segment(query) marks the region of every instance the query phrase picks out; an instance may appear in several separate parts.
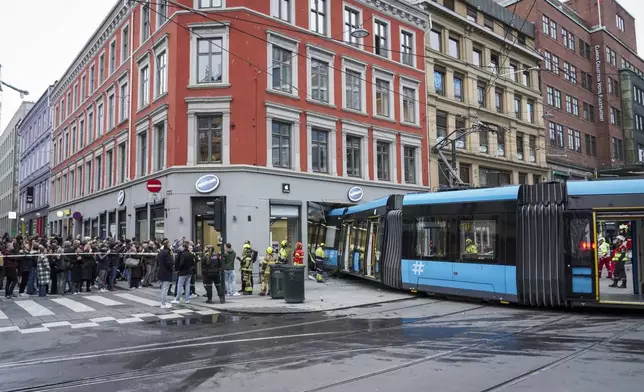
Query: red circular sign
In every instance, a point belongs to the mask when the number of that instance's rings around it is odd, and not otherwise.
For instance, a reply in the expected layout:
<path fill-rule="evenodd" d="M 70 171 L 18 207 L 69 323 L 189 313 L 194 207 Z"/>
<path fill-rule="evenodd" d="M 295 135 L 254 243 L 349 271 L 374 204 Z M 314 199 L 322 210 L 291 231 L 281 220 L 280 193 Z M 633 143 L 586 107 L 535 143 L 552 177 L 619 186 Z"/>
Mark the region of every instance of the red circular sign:
<path fill-rule="evenodd" d="M 157 179 L 151 179 L 147 181 L 146 187 L 148 191 L 152 193 L 156 193 L 160 192 L 162 188 L 161 181 Z"/>

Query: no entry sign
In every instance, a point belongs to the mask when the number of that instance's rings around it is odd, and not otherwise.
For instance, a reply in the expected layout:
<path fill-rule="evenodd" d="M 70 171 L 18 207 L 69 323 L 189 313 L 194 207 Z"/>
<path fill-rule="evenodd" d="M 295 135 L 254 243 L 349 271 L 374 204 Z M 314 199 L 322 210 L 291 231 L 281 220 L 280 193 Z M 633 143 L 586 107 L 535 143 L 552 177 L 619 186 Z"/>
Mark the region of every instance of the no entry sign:
<path fill-rule="evenodd" d="M 153 193 L 157 193 L 161 191 L 162 187 L 160 180 L 156 179 L 151 179 L 147 181 L 146 187 L 149 192 Z"/>

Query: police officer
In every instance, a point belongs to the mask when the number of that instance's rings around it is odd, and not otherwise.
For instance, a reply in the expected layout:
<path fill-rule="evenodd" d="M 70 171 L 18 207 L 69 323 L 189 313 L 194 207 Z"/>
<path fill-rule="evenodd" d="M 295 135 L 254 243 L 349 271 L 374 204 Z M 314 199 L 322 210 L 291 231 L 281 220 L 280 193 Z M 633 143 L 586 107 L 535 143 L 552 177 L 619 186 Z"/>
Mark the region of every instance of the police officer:
<path fill-rule="evenodd" d="M 222 285 L 223 261 L 221 255 L 215 251 L 213 246 L 209 245 L 203 259 L 202 273 L 204 278 L 203 283 L 206 290 L 207 299 L 206 303 L 212 304 L 212 298 L 213 294 L 212 285 L 214 283 L 220 303 L 225 303 L 225 294 Z"/>
<path fill-rule="evenodd" d="M 322 283 L 324 282 L 323 273 L 324 263 L 326 256 L 323 248 L 325 244 L 321 242 L 315 251 L 315 267 L 316 273 L 315 278 L 317 282 Z"/>
<path fill-rule="evenodd" d="M 273 254 L 273 247 L 267 247 L 266 254 L 260 265 L 260 271 L 261 287 L 259 295 L 264 296 L 268 293 L 270 277 L 271 266 L 276 265 L 276 260 Z"/>
<path fill-rule="evenodd" d="M 280 244 L 279 254 L 278 259 L 278 263 L 283 264 L 287 264 L 288 262 L 288 252 L 287 248 L 288 244 L 287 240 L 283 240 Z"/>
<path fill-rule="evenodd" d="M 627 288 L 627 279 L 625 267 L 625 263 L 627 260 L 627 248 L 625 242 L 625 238 L 620 235 L 616 237 L 616 247 L 614 256 L 612 260 L 614 263 L 613 284 L 608 287 L 612 287 Z M 620 280 L 622 280 L 622 285 L 619 286 L 617 285 Z"/>
<path fill-rule="evenodd" d="M 242 278 L 242 285 L 243 295 L 252 295 L 253 288 L 252 283 L 252 253 L 251 244 L 247 243 L 243 245 L 242 256 L 240 260 L 240 267 Z"/>

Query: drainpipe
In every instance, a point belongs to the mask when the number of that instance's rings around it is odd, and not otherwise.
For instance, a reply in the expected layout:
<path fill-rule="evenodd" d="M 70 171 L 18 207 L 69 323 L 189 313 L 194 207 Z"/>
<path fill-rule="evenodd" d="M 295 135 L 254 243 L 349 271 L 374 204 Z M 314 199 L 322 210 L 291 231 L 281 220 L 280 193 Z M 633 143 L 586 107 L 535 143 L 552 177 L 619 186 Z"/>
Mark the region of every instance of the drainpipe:
<path fill-rule="evenodd" d="M 598 16 L 598 26 L 601 27 L 602 27 L 602 18 L 601 9 L 601 5 L 603 1 L 604 0 L 597 0 Z"/>

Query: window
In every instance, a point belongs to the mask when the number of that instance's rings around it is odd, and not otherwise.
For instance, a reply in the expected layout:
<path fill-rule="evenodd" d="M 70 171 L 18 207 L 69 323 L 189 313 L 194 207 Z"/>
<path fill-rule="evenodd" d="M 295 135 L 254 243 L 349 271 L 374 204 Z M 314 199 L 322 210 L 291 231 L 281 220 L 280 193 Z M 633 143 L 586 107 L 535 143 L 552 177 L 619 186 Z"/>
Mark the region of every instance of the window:
<path fill-rule="evenodd" d="M 536 136 L 529 136 L 529 161 L 532 162 L 536 162 Z"/>
<path fill-rule="evenodd" d="M 454 4 L 454 0 L 443 0 L 443 6 L 448 9 L 452 11 L 456 10 L 455 9 Z"/>
<path fill-rule="evenodd" d="M 274 167 L 291 168 L 291 124 L 273 120 L 272 125 L 272 163 Z"/>
<path fill-rule="evenodd" d="M 610 124 L 616 125 L 617 127 L 621 126 L 621 111 L 612 107 L 610 109 Z"/>
<path fill-rule="evenodd" d="M 329 64 L 320 60 L 312 58 L 311 61 L 311 95 L 312 99 L 329 103 Z"/>
<path fill-rule="evenodd" d="M 414 56 L 414 37 L 412 33 L 405 31 L 401 31 L 401 62 L 406 65 L 413 66 L 415 57 Z"/>
<path fill-rule="evenodd" d="M 158 26 L 160 26 L 164 24 L 168 19 L 168 0 L 158 0 L 157 7 L 158 5 L 157 16 L 157 22 Z"/>
<path fill-rule="evenodd" d="M 556 146 L 556 127 L 555 129 L 556 124 L 553 122 L 549 122 L 548 126 L 549 128 L 549 139 L 550 145 L 555 146 Z"/>
<path fill-rule="evenodd" d="M 610 63 L 611 65 L 616 66 L 616 52 L 611 49 L 608 47 L 606 47 L 606 62 Z"/>
<path fill-rule="evenodd" d="M 435 69 L 434 74 L 434 85 L 436 94 L 441 96 L 445 96 L 445 73 L 443 70 L 439 69 Z"/>
<path fill-rule="evenodd" d="M 73 125 L 71 132 L 71 149 L 72 153 L 75 153 L 77 150 L 77 128 L 74 126 Z"/>
<path fill-rule="evenodd" d="M 529 69 L 530 67 L 526 65 L 524 65 L 524 68 L 522 72 L 522 84 L 527 87 L 529 87 L 531 86 L 530 77 L 530 71 Z"/>
<path fill-rule="evenodd" d="M 108 188 L 112 186 L 113 180 L 113 151 L 109 149 L 106 153 L 105 172 L 105 187 Z"/>
<path fill-rule="evenodd" d="M 97 138 L 101 136 L 103 134 L 104 128 L 104 106 L 102 102 L 98 104 L 97 105 L 97 123 L 96 128 L 97 134 Z"/>
<path fill-rule="evenodd" d="M 642 144 L 638 144 L 638 162 L 644 162 L 644 145 Z"/>
<path fill-rule="evenodd" d="M 497 254 L 496 249 L 497 238 L 496 229 L 496 221 L 492 220 L 461 220 L 459 223 L 460 257 L 464 260 L 476 260 L 477 263 L 487 260 L 491 261 L 495 259 Z"/>
<path fill-rule="evenodd" d="M 96 86 L 95 85 L 95 67 L 96 66 L 92 65 L 89 72 L 90 74 L 90 86 L 89 88 L 90 94 L 94 92 Z"/>
<path fill-rule="evenodd" d="M 456 147 L 462 149 L 467 149 L 467 139 L 464 119 L 461 117 L 456 117 L 455 124 L 455 131 L 454 129 L 455 134 L 454 138 L 456 141 Z"/>
<path fill-rule="evenodd" d="M 390 181 L 390 143 L 378 141 L 376 142 L 377 174 L 377 179 L 384 181 Z"/>
<path fill-rule="evenodd" d="M 156 97 L 159 97 L 167 92 L 167 55 L 165 51 L 164 51 L 156 55 L 156 76 L 155 85 Z"/>
<path fill-rule="evenodd" d="M 535 104 L 533 100 L 528 100 L 527 103 L 527 108 L 528 120 L 530 123 L 534 123 L 535 121 Z"/>
<path fill-rule="evenodd" d="M 111 93 L 108 98 L 108 103 L 107 124 L 107 129 L 110 130 L 115 127 L 115 97 L 114 93 Z"/>
<path fill-rule="evenodd" d="M 416 89 L 409 87 L 403 86 L 402 102 L 403 110 L 402 108 L 403 116 L 403 121 L 407 123 L 415 124 L 417 122 L 416 118 Z"/>
<path fill-rule="evenodd" d="M 84 193 L 89 195 L 92 191 L 92 185 L 91 181 L 92 177 L 92 165 L 91 161 L 87 161 L 85 165 L 85 170 L 84 189 Z"/>
<path fill-rule="evenodd" d="M 462 102 L 463 100 L 463 78 L 464 77 L 459 74 L 454 74 L 453 79 L 454 95 L 454 99 L 457 101 Z"/>
<path fill-rule="evenodd" d="M 198 144 L 199 148 L 198 163 L 222 163 L 222 148 L 223 144 L 222 135 L 222 115 L 214 115 L 212 116 L 200 116 L 197 118 L 198 126 Z"/>
<path fill-rule="evenodd" d="M 151 33 L 150 18 L 150 4 L 148 0 L 142 7 L 141 22 L 141 43 L 145 42 L 149 38 Z"/>
<path fill-rule="evenodd" d="M 608 80 L 609 87 L 608 85 L 609 93 L 612 93 L 613 96 L 619 97 L 620 95 L 620 87 L 619 82 L 615 79 L 609 77 Z"/>
<path fill-rule="evenodd" d="M 623 32 L 625 31 L 624 20 L 620 15 L 616 15 L 616 25 L 619 31 Z"/>
<path fill-rule="evenodd" d="M 485 16 L 484 14 L 484 27 L 490 30 L 493 30 L 494 28 L 494 21 L 491 17 L 486 14 Z"/>
<path fill-rule="evenodd" d="M 497 136 L 497 156 L 505 156 L 505 135 L 503 131 L 500 130 L 496 132 Z"/>
<path fill-rule="evenodd" d="M 200 0 L 199 2 L 199 6 L 201 9 L 214 8 L 218 8 L 222 7 L 222 0 Z"/>
<path fill-rule="evenodd" d="M 353 45 L 357 47 L 360 46 L 361 40 L 360 38 L 353 37 L 352 34 L 357 29 L 361 28 L 361 18 L 360 11 L 354 9 L 349 7 L 345 7 L 344 12 L 344 41 Z"/>
<path fill-rule="evenodd" d="M 284 92 L 291 93 L 293 89 L 292 70 L 292 64 L 293 56 L 292 52 L 275 45 L 272 45 L 272 88 Z"/>
<path fill-rule="evenodd" d="M 582 153 L 581 152 L 581 136 L 579 131 L 571 130 L 568 131 L 572 133 L 573 137 L 572 138 L 572 144 L 568 147 L 576 152 Z"/>
<path fill-rule="evenodd" d="M 635 129 L 640 131 L 644 130 L 644 117 L 637 114 L 635 114 L 634 117 Z"/>
<path fill-rule="evenodd" d="M 554 101 L 555 107 L 560 108 L 562 107 L 561 98 L 561 93 L 560 91 L 555 89 L 554 92 Z"/>
<path fill-rule="evenodd" d="M 487 154 L 489 151 L 488 147 L 489 145 L 489 133 L 485 130 L 479 132 L 479 149 L 481 153 Z"/>
<path fill-rule="evenodd" d="M 491 53 L 490 56 L 491 69 L 490 71 L 494 74 L 498 74 L 499 72 L 499 68 L 500 64 L 499 59 L 499 55 L 496 53 Z"/>
<path fill-rule="evenodd" d="M 197 39 L 197 83 L 222 83 L 223 66 L 222 47 L 223 38 L 213 38 L 209 39 Z M 163 59 L 164 63 L 167 63 L 166 55 L 163 53 Z M 165 72 L 167 77 L 167 69 Z"/>
<path fill-rule="evenodd" d="M 328 164 L 328 156 L 329 152 L 328 150 L 329 132 L 324 130 L 313 128 L 311 131 L 311 148 L 312 170 L 315 172 L 328 173 L 329 169 Z"/>
<path fill-rule="evenodd" d="M 127 81 L 125 81 L 120 85 L 119 98 L 120 99 L 119 106 L 119 122 L 121 122 L 128 118 L 129 114 L 129 87 Z"/>
<path fill-rule="evenodd" d="M 139 108 L 143 108 L 149 104 L 149 65 L 145 65 L 140 68 L 139 73 Z"/>
<path fill-rule="evenodd" d="M 109 52 L 109 71 L 111 75 L 115 70 L 116 68 L 116 40 L 115 40 L 110 43 Z"/>
<path fill-rule="evenodd" d="M 86 76 L 82 76 L 81 81 L 81 96 L 80 101 L 83 102 L 85 101 L 87 94 L 86 80 Z"/>
<path fill-rule="evenodd" d="M 581 73 L 581 82 L 582 88 L 584 88 L 588 90 L 588 91 L 592 91 L 592 75 L 583 71 Z"/>
<path fill-rule="evenodd" d="M 482 51 L 480 47 L 473 47 L 472 52 L 472 64 L 476 66 L 481 67 L 482 65 Z"/>
<path fill-rule="evenodd" d="M 514 98 L 514 108 L 515 116 L 517 119 L 521 119 L 522 117 L 522 98 L 519 96 L 515 95 Z"/>
<path fill-rule="evenodd" d="M 283 20 L 287 22 L 292 22 L 291 7 L 291 2 L 294 0 L 271 0 L 271 5 L 273 9 L 272 15 L 277 18 Z"/>
<path fill-rule="evenodd" d="M 403 225 L 404 229 L 403 240 L 403 257 L 413 259 L 438 260 L 449 260 L 450 232 L 450 221 L 437 217 L 427 217 L 421 216 L 405 220 Z"/>
<path fill-rule="evenodd" d="M 436 29 L 432 29 L 430 32 L 430 48 L 437 51 L 442 52 L 442 34 L 440 30 Z"/>
<path fill-rule="evenodd" d="M 495 108 L 498 113 L 503 113 L 503 90 L 497 88 L 496 90 L 495 88 Z"/>
<path fill-rule="evenodd" d="M 509 79 L 516 82 L 517 81 L 518 65 L 514 62 L 510 62 L 509 69 L 509 75 L 507 76 L 508 78 Z"/>
<path fill-rule="evenodd" d="M 79 148 L 83 148 L 85 144 L 85 123 L 84 119 L 80 119 L 79 122 L 79 130 L 78 128 L 79 134 Z"/>
<path fill-rule="evenodd" d="M 87 144 L 89 144 L 93 141 L 94 137 L 94 115 L 92 111 L 88 112 L 87 129 Z"/>
<path fill-rule="evenodd" d="M 557 40 L 557 24 L 554 20 L 550 20 L 550 36 L 555 40 Z"/>
<path fill-rule="evenodd" d="M 67 158 L 69 157 L 69 147 L 70 149 L 69 142 L 69 133 L 66 131 L 64 135 L 64 157 Z"/>
<path fill-rule="evenodd" d="M 74 87 L 73 100 L 74 98 L 74 109 L 76 109 L 78 107 L 79 103 L 79 96 L 78 92 L 79 92 L 78 88 L 78 84 L 77 83 Z"/>
<path fill-rule="evenodd" d="M 575 43 L 576 41 L 576 37 L 570 32 L 568 32 L 568 43 L 567 47 L 574 52 L 576 49 Z"/>
<path fill-rule="evenodd" d="M 374 43 L 375 54 L 385 57 L 389 57 L 389 45 L 388 28 L 388 24 L 377 19 L 374 23 L 374 35 L 375 45 Z"/>
<path fill-rule="evenodd" d="M 155 149 L 155 167 L 156 171 L 164 170 L 165 164 L 165 123 L 161 122 L 154 125 Z M 201 144 L 200 147 L 201 150 Z"/>
<path fill-rule="evenodd" d="M 104 69 L 105 61 L 105 55 L 103 54 L 102 53 L 99 57 L 99 67 L 98 71 L 99 73 L 98 77 L 99 83 L 100 84 L 104 81 L 105 77 L 105 67 Z"/>
<path fill-rule="evenodd" d="M 614 137 L 612 137 L 612 159 L 623 160 L 624 158 L 623 141 Z"/>
<path fill-rule="evenodd" d="M 137 159 L 138 159 L 137 166 L 138 176 L 144 176 L 147 174 L 148 148 L 148 134 L 147 130 L 138 134 L 137 141 L 138 146 Z"/>
<path fill-rule="evenodd" d="M 564 148 L 564 141 L 563 126 L 559 124 L 556 124 L 557 142 L 558 147 L 563 148 Z"/>
<path fill-rule="evenodd" d="M 362 82 L 361 73 L 353 70 L 345 70 L 345 104 L 347 108 L 362 111 Z"/>
<path fill-rule="evenodd" d="M 124 62 L 129 56 L 129 26 L 127 26 L 123 28 L 121 36 L 121 62 Z"/>
<path fill-rule="evenodd" d="M 550 34 L 550 21 L 548 17 L 544 15 L 542 15 L 542 29 L 544 34 L 549 36 Z"/>
<path fill-rule="evenodd" d="M 453 57 L 459 59 L 460 57 L 460 43 L 459 39 L 454 37 L 450 37 L 449 39 L 448 46 L 448 54 Z"/>
<path fill-rule="evenodd" d="M 592 122 L 594 122 L 594 106 L 590 105 L 586 103 L 583 103 L 583 115 L 585 120 Z"/>
<path fill-rule="evenodd" d="M 447 136 L 447 113 L 442 111 L 436 111 L 436 119 L 435 124 L 436 122 L 437 139 L 441 140 Z"/>
<path fill-rule="evenodd" d="M 390 85 L 389 81 L 384 80 L 380 79 L 376 79 L 376 84 L 375 88 L 376 92 L 376 114 L 380 116 L 386 117 L 390 117 Z"/>
<path fill-rule="evenodd" d="M 579 116 L 579 102 L 578 98 L 574 97 L 572 99 L 572 114 L 576 115 L 574 116 Z"/>
<path fill-rule="evenodd" d="M 471 21 L 475 23 L 477 22 L 477 11 L 475 8 L 467 6 L 467 11 L 466 18 Z"/>
<path fill-rule="evenodd" d="M 477 103 L 478 103 L 480 107 L 485 108 L 486 106 L 486 95 L 487 87 L 486 83 L 482 81 L 478 81 L 477 84 Z"/>
<path fill-rule="evenodd" d="M 591 59 L 591 45 L 580 39 L 579 40 L 579 44 L 580 52 L 579 50 L 580 55 L 590 61 Z"/>
<path fill-rule="evenodd" d="M 313 31 L 326 36 L 326 30 L 327 0 L 311 0 L 310 23 L 310 29 Z"/>
<path fill-rule="evenodd" d="M 354 177 L 362 177 L 362 170 L 361 147 L 361 138 L 356 136 L 348 135 L 346 137 L 346 152 L 347 172 L 347 176 Z"/>
<path fill-rule="evenodd" d="M 403 149 L 404 169 L 404 173 L 405 183 L 414 184 L 416 183 L 416 147 L 404 146 Z"/>
<path fill-rule="evenodd" d="M 566 29 L 562 27 L 561 31 L 562 43 L 565 47 L 568 47 L 568 33 L 567 29 Z"/>
<path fill-rule="evenodd" d="M 122 143 L 118 145 L 118 168 L 117 172 L 118 178 L 118 183 L 124 183 L 126 178 L 126 164 L 127 160 L 126 149 L 126 143 Z"/>
<path fill-rule="evenodd" d="M 567 94 L 565 98 L 566 104 L 566 110 L 568 113 L 572 113 L 572 97 L 568 95 Z"/>
<path fill-rule="evenodd" d="M 102 176 L 103 172 L 102 163 L 102 159 L 100 156 L 96 158 L 95 162 L 95 172 L 94 176 L 95 180 L 95 190 L 99 192 L 102 188 Z"/>

